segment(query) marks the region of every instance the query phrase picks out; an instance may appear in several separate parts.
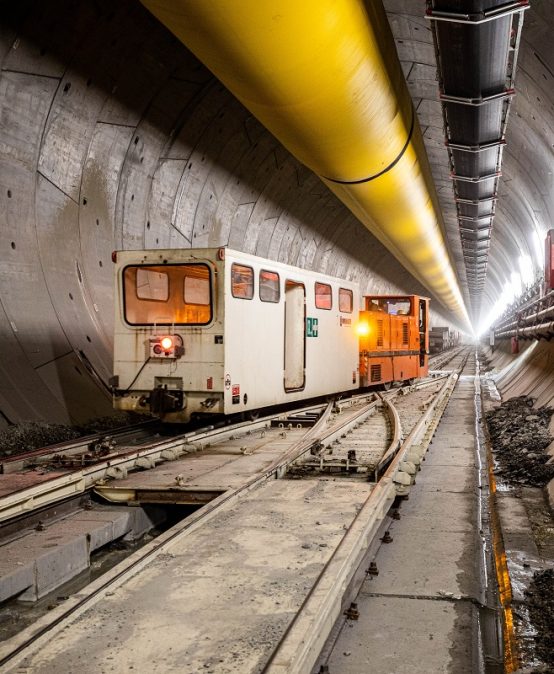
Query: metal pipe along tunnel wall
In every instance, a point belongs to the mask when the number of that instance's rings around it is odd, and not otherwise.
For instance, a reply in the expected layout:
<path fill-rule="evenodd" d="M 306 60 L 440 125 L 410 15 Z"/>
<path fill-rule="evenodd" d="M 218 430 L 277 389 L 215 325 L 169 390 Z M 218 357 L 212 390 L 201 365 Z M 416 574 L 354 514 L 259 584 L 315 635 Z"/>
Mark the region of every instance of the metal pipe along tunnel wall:
<path fill-rule="evenodd" d="M 144 4 L 183 41 L 265 126 L 303 163 L 313 170 L 388 249 L 464 323 L 469 319 L 446 244 L 443 225 L 415 111 L 403 77 L 385 12 L 379 3 L 363 3 L 358 0 L 340 2 L 312 0 L 301 3 L 283 0 L 275 5 L 248 0 L 240 2 L 225 0 L 216 3 L 143 0 Z"/>

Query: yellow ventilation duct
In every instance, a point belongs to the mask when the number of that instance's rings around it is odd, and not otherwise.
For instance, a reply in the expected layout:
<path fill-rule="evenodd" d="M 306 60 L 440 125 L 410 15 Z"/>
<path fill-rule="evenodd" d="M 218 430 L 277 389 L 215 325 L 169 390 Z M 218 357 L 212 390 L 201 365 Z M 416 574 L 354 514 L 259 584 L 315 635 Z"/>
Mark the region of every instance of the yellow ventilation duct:
<path fill-rule="evenodd" d="M 187 0 L 141 0 L 299 160 L 315 172 L 381 242 L 462 321 L 467 321 L 467 314 L 439 221 L 439 212 L 420 131 L 400 67 L 385 13 L 380 4 L 358 0 Z"/>

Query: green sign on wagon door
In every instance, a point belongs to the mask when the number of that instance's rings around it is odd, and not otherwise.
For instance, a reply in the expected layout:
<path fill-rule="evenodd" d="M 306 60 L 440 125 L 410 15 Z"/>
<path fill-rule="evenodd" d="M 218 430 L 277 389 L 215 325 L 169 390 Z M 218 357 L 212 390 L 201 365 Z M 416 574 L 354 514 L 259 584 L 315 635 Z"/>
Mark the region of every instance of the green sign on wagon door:
<path fill-rule="evenodd" d="M 306 322 L 306 337 L 318 337 L 318 318 L 307 317 Z"/>

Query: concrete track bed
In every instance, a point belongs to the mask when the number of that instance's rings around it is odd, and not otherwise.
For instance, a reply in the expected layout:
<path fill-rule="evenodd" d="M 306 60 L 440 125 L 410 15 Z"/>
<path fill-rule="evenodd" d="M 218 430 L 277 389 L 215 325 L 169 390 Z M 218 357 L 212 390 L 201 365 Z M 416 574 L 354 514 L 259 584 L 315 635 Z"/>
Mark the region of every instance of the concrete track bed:
<path fill-rule="evenodd" d="M 153 672 L 177 671 L 195 674 L 199 671 L 244 674 L 262 670 L 371 492 L 371 484 L 328 480 L 280 480 L 267 483 L 216 515 L 206 524 L 171 544 L 139 573 L 124 582 L 72 622 L 36 654 L 22 662 L 20 666 L 43 673 L 52 672 L 146 671 Z"/>
<path fill-rule="evenodd" d="M 451 397 L 426 457 L 423 470 L 410 492 L 410 499 L 400 507 L 401 518 L 390 525 L 391 543 L 380 547 L 375 559 L 379 575 L 368 575 L 356 600 L 360 616 L 357 621 L 345 620 L 335 634 L 335 644 L 328 643 L 320 664 L 328 663 L 330 673 L 357 674 L 368 671 L 384 674 L 427 674 L 431 672 L 481 672 L 479 623 L 483 621 L 482 606 L 487 601 L 483 595 L 480 559 L 482 554 L 478 526 L 479 495 L 474 412 L 475 381 L 473 376 L 462 376 Z"/>

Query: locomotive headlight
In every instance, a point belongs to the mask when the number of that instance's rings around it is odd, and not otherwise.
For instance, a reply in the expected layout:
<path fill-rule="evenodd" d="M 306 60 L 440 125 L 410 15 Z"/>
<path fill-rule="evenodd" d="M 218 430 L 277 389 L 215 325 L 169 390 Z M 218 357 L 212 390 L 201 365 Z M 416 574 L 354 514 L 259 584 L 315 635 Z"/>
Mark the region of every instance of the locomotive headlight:
<path fill-rule="evenodd" d="M 356 331 L 359 337 L 360 336 L 366 336 L 368 335 L 370 331 L 369 324 L 367 321 L 360 321 L 357 325 L 356 327 Z"/>

